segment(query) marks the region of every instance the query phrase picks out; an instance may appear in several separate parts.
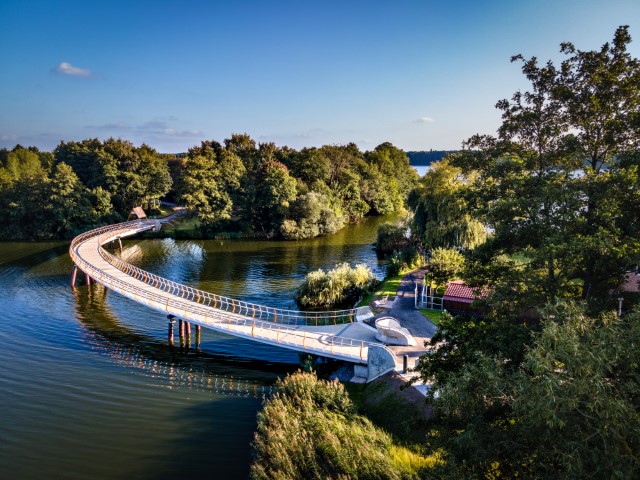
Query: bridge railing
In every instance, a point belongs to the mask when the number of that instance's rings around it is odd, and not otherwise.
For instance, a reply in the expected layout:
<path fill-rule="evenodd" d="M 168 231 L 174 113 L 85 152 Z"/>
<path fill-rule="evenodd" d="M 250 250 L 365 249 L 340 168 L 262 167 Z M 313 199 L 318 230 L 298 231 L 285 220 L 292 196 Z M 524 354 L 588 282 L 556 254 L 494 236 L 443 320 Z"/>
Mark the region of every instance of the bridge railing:
<path fill-rule="evenodd" d="M 354 322 L 358 314 L 368 309 L 355 309 L 328 311 L 316 311 L 305 312 L 275 308 L 231 298 L 204 291 L 172 281 L 134 266 L 100 247 L 99 252 L 103 259 L 113 266 L 138 280 L 176 296 L 207 306 L 245 317 L 271 322 L 276 324 L 321 326 L 343 324 Z M 71 249 L 80 242 L 95 236 L 100 236 L 99 240 L 100 246 L 120 236 L 130 235 L 132 230 L 139 231 L 151 228 L 153 224 L 140 220 L 102 227 L 82 234 L 73 240 Z"/>
<path fill-rule="evenodd" d="M 311 353 L 324 354 L 341 357 L 347 360 L 359 362 L 367 362 L 368 349 L 371 343 L 328 334 L 319 336 L 317 332 L 312 333 L 290 328 L 267 321 L 234 315 L 185 298 L 162 295 L 151 289 L 143 289 L 94 267 L 73 252 L 74 262 L 97 282 L 123 295 L 157 310 L 199 322 L 205 325 L 216 325 L 220 329 L 226 329 L 235 333 L 265 341 L 300 348 Z"/>

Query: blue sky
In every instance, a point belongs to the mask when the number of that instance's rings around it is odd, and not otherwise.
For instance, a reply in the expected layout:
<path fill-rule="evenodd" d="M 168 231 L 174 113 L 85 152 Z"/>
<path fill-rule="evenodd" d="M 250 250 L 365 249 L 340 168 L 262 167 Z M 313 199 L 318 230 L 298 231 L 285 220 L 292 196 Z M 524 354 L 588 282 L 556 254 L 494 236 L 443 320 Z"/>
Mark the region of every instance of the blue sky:
<path fill-rule="evenodd" d="M 355 142 L 366 151 L 387 140 L 406 150 L 455 149 L 474 133 L 494 133 L 500 121 L 495 102 L 527 87 L 518 65 L 509 62 L 514 53 L 560 61 L 559 44 L 569 40 L 582 50 L 594 49 L 611 40 L 618 25 L 630 24 L 632 54 L 640 58 L 640 0 L 383 1 L 276 1 L 146 1 L 0 0 L 0 147 L 12 148 L 16 143 L 52 150 L 61 140 L 120 137 L 138 144 L 147 143 L 162 152 L 181 152 L 205 139 L 222 141 L 233 133 L 249 133 L 256 141 L 298 147 Z"/>

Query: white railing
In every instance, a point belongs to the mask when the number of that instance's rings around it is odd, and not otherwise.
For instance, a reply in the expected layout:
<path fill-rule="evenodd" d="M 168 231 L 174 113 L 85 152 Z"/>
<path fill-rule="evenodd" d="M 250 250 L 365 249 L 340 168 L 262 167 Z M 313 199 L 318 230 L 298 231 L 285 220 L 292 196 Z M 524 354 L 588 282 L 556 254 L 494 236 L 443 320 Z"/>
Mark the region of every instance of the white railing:
<path fill-rule="evenodd" d="M 117 292 L 149 307 L 208 326 L 215 326 L 219 330 L 226 330 L 234 334 L 292 347 L 299 350 L 328 355 L 366 364 L 368 348 L 372 343 L 333 335 L 288 328 L 283 325 L 324 325 L 352 321 L 358 309 L 326 312 L 298 312 L 262 306 L 217 295 L 174 282 L 136 267 L 107 252 L 101 245 L 118 238 L 135 234 L 154 227 L 152 222 L 139 220 L 101 227 L 79 235 L 71 241 L 70 256 L 76 265 L 96 281 Z M 98 252 L 104 260 L 130 277 L 161 290 L 165 295 L 149 289 L 144 289 L 107 273 L 88 262 L 77 253 L 82 243 L 97 236 Z"/>

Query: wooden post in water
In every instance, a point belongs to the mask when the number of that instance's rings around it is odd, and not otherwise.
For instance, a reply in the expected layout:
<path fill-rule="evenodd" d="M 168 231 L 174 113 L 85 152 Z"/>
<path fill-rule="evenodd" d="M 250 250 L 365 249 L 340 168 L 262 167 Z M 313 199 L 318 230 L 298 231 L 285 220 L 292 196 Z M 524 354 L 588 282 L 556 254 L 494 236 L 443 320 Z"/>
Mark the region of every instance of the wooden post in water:
<path fill-rule="evenodd" d="M 75 287 L 76 279 L 78 268 L 75 264 L 72 271 L 71 286 L 74 287 Z"/>
<path fill-rule="evenodd" d="M 196 325 L 195 336 L 195 340 L 197 350 L 200 346 L 201 332 L 201 327 L 200 325 Z"/>

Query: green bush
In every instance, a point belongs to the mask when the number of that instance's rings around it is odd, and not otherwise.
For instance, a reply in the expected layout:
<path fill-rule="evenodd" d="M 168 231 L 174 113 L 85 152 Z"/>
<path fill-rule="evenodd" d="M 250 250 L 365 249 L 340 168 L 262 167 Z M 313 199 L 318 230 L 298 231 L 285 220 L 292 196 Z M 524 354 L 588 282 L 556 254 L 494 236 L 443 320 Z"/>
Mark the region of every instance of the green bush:
<path fill-rule="evenodd" d="M 309 273 L 298 290 L 296 299 L 299 305 L 304 308 L 323 308 L 352 306 L 360 297 L 378 284 L 378 281 L 369 267 L 363 264 L 359 264 L 352 268 L 347 262 L 338 265 L 327 273 L 320 269 Z"/>
<path fill-rule="evenodd" d="M 416 247 L 412 246 L 407 246 L 401 250 L 394 252 L 392 256 L 389 259 L 386 272 L 388 276 L 395 276 L 406 270 L 413 270 L 421 267 L 424 265 L 425 261 L 424 257 Z"/>
<path fill-rule="evenodd" d="M 379 253 L 386 254 L 401 250 L 408 245 L 407 230 L 406 226 L 400 224 L 384 223 L 378 227 L 376 245 L 376 249 Z"/>
<path fill-rule="evenodd" d="M 366 418 L 356 414 L 354 407 L 342 384 L 320 380 L 313 374 L 299 372 L 278 381 L 276 394 L 266 402 L 263 410 L 258 416 L 258 426 L 253 445 L 255 455 L 251 470 L 251 479 L 292 479 L 399 479 L 416 478 L 419 470 L 432 466 L 425 458 L 405 448 L 394 445 L 391 436 L 375 426 Z"/>

